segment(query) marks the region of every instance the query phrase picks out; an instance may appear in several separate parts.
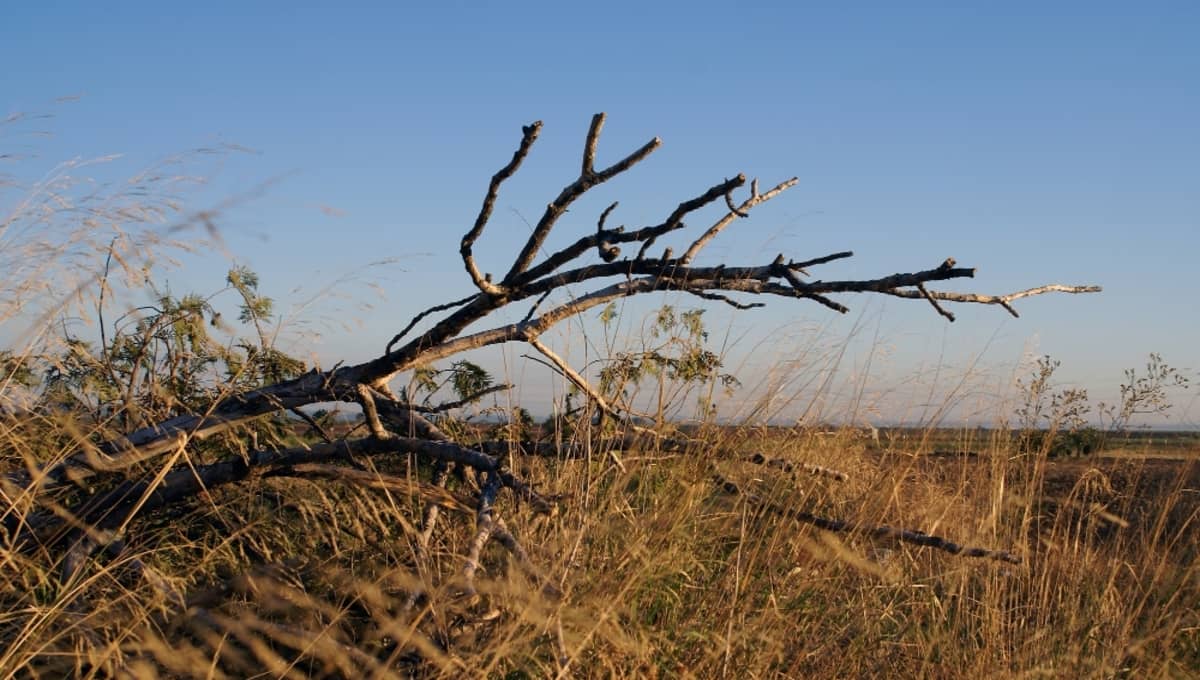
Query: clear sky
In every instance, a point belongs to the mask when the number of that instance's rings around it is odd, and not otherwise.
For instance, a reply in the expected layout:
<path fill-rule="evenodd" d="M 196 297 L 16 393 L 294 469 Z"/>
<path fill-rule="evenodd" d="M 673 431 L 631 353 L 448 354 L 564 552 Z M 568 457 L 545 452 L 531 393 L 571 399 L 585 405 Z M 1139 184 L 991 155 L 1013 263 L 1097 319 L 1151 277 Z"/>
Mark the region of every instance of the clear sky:
<path fill-rule="evenodd" d="M 741 171 L 769 185 L 796 174 L 801 184 L 713 243 L 709 260 L 760 265 L 781 250 L 796 260 L 852 248 L 857 258 L 813 272 L 820 278 L 859 278 L 934 267 L 949 255 L 980 271 L 960 289 L 1001 294 L 1044 283 L 1103 284 L 1100 296 L 1045 296 L 1020 302 L 1021 320 L 997 308 L 957 309 L 959 321 L 949 326 L 926 305 L 852 297 L 850 318 L 835 321 L 823 307 L 781 300 L 736 317 L 714 308 L 709 324 L 740 337 L 749 370 L 807 340 L 804 324 L 825 324 L 825 340 L 844 338 L 858 322 L 869 347 L 887 348 L 887 358 L 872 365 L 881 383 L 924 388 L 931 366 L 961 369 L 976 359 L 1003 385 L 1024 352 L 1049 353 L 1063 360 L 1062 380 L 1110 397 L 1125 367 L 1138 366 L 1152 350 L 1193 374 L 1200 364 L 1196 261 L 1200 239 L 1200 8 L 1196 2 L 922 3 L 594 3 L 93 3 L 4 3 L 0 18 L 0 113 L 54 114 L 30 128 L 52 132 L 50 137 L 0 136 L 24 158 L 9 173 L 32 178 L 66 158 L 124 154 L 97 173 L 133 174 L 169 154 L 227 142 L 253 150 L 206 162 L 212 184 L 190 197 L 199 208 L 278 178 L 265 192 L 224 211 L 218 225 L 231 253 L 254 268 L 283 308 L 374 261 L 395 257 L 396 265 L 360 272 L 388 293 L 370 309 L 347 312 L 362 323 L 327 327 L 317 353 L 325 363 L 370 359 L 417 310 L 472 291 L 455 253 L 491 175 L 515 149 L 522 124 L 544 119 L 546 128 L 525 169 L 501 194 L 493 223 L 477 247 L 485 270 L 503 270 L 543 206 L 577 173 L 579 150 L 592 113 L 609 112 L 599 160 L 615 159 L 657 134 L 666 145 L 647 162 L 576 207 L 560 225 L 562 242 L 592 228 L 602 206 L 620 199 L 614 221 L 632 226 L 660 221 L 677 202 Z M 219 287 L 224 264 L 217 255 L 195 258 L 169 275 L 175 289 Z M 1193 425 L 1200 417 L 1193 389 L 1175 414 Z M 545 371 L 519 368 L 535 401 Z M 349 306 L 367 291 L 352 283 L 342 287 Z M 305 311 L 324 319 L 337 313 L 325 302 Z M 884 418 L 913 416 L 893 402 Z M 866 366 L 861 352 L 844 366 Z"/>

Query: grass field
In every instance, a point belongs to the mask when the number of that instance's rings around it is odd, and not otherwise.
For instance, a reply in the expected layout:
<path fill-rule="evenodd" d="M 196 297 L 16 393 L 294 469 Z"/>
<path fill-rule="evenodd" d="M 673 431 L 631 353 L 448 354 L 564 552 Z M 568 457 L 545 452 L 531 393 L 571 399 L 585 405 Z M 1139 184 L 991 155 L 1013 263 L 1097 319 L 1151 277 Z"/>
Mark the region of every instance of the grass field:
<path fill-rule="evenodd" d="M 701 445 L 679 454 L 648 447 L 617 452 L 623 471 L 600 449 L 583 459 L 514 456 L 511 464 L 545 494 L 561 494 L 558 513 L 546 517 L 510 504 L 505 520 L 527 549 L 530 566 L 551 584 L 540 589 L 499 545 L 486 548 L 475 589 L 465 588 L 461 574 L 471 521 L 444 521 L 426 552 L 415 549 L 426 470 L 402 460 L 376 459 L 369 468 L 381 478 L 405 481 L 381 486 L 266 477 L 212 490 L 185 506 L 136 520 L 127 530 L 120 554 L 98 557 L 70 582 L 60 582 L 57 561 L 45 554 L 5 550 L 1 666 L 4 675 L 171 677 L 1184 677 L 1200 672 L 1200 565 L 1196 535 L 1200 498 L 1200 466 L 1195 455 L 1159 457 L 1156 443 L 1139 455 L 1062 460 L 1015 452 L 1005 437 L 943 431 L 924 433 L 925 442 L 969 441 L 973 455 L 920 455 L 920 451 L 879 450 L 852 430 L 832 435 L 789 429 L 723 427 L 693 433 Z M 1013 552 L 1021 564 L 962 556 L 869 535 L 869 524 L 923 530 L 958 543 Z M 755 452 L 845 472 L 845 480 L 748 462 Z M 796 520 L 790 509 L 861 523 L 857 530 L 830 533 Z M 5 441 L 15 447 L 27 425 L 8 423 Z M 713 482 L 715 474 L 738 485 L 737 496 Z M 450 483 L 451 493 L 469 491 L 472 479 Z"/>

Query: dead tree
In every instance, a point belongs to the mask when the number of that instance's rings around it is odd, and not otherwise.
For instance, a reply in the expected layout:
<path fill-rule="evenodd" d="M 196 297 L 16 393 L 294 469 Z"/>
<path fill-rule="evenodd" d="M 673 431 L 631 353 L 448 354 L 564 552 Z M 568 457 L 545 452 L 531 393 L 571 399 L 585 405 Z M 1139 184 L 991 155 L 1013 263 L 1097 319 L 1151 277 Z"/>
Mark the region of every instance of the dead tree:
<path fill-rule="evenodd" d="M 932 284 L 975 276 L 950 258 L 929 268 L 864 280 L 812 279 L 808 270 L 851 257 L 850 250 L 796 260 L 783 254 L 761 264 L 699 266 L 693 263 L 701 251 L 731 225 L 798 183 L 794 177 L 765 190 L 739 173 L 679 203 L 661 222 L 630 229 L 608 226 L 617 202 L 599 214 L 595 229 L 551 254 L 542 253 L 548 236 L 571 205 L 587 192 L 638 165 L 662 144 L 657 137 L 607 167 L 596 167 L 597 147 L 606 116 L 594 115 L 585 139 L 578 175 L 551 200 L 507 270 L 498 276 L 480 270 L 473 249 L 489 222 L 502 184 L 517 172 L 543 129 L 540 121 L 523 128 L 521 141 L 509 162 L 492 177 L 477 217 L 460 242 L 462 264 L 476 291 L 461 299 L 433 306 L 417 315 L 391 339 L 378 357 L 361 364 L 311 372 L 291 380 L 220 399 L 206 412 L 177 417 L 97 445 L 87 444 L 60 460 L 28 466 L 6 474 L 7 497 L 39 497 L 101 475 L 112 475 L 164 456 L 253 418 L 324 401 L 357 402 L 363 410 L 370 435 L 295 449 L 255 451 L 201 468 L 170 469 L 124 481 L 102 495 L 86 495 L 67 511 L 7 512 L 4 524 L 11 539 L 24 546 L 56 547 L 69 553 L 64 571 L 71 575 L 85 556 L 113 541 L 113 532 L 127 525 L 132 516 L 176 503 L 212 487 L 262 475 L 338 476 L 327 463 L 359 456 L 407 454 L 435 464 L 433 489 L 443 486 L 449 465 L 474 469 L 481 484 L 474 498 L 440 497 L 431 489 L 423 530 L 427 539 L 441 507 L 469 505 L 476 518 L 476 535 L 469 545 L 465 572 L 470 577 L 485 543 L 495 538 L 527 567 L 529 559 L 497 510 L 503 491 L 545 513 L 555 506 L 505 466 L 504 459 L 483 447 L 470 448 L 455 442 L 422 414 L 422 408 L 396 397 L 388 383 L 406 371 L 477 348 L 511 342 L 526 343 L 587 396 L 604 417 L 622 420 L 628 415 L 622 405 L 609 403 L 588 380 L 541 340 L 546 331 L 565 320 L 620 298 L 660 291 L 678 291 L 743 309 L 762 306 L 763 295 L 810 301 L 842 314 L 849 310 L 839 299 L 845 293 L 874 293 L 926 301 L 936 313 L 953 322 L 947 303 L 997 304 L 1016 317 L 1015 300 L 1051 292 L 1083 293 L 1099 291 L 1095 286 L 1046 285 L 1003 295 L 984 295 L 931 289 Z M 685 219 L 706 206 L 724 204 L 725 212 L 703 231 L 691 232 L 678 250 L 656 247 L 660 240 L 687 234 Z M 505 307 L 528 304 L 523 320 L 464 335 L 464 330 Z M 543 310 L 552 293 L 579 283 L 589 288 Z M 409 336 L 420 323 L 437 318 L 425 331 Z"/>

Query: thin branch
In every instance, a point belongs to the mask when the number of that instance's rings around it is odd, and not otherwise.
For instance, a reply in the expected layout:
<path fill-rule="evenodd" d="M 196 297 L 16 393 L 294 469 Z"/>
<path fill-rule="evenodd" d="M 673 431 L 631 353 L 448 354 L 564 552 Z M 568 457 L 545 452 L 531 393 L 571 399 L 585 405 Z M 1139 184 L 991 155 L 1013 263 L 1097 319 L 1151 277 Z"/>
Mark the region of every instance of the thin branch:
<path fill-rule="evenodd" d="M 593 116 L 586 136 L 583 156 L 580 177 L 588 177 L 595 174 L 594 165 L 597 145 L 606 117 L 602 112 Z"/>
<path fill-rule="evenodd" d="M 330 435 L 313 416 L 305 412 L 299 408 L 288 409 L 307 423 L 313 430 L 317 432 L 324 442 L 328 443 L 332 443 L 333 439 Z"/>
<path fill-rule="evenodd" d="M 749 214 L 735 206 L 733 201 L 732 192 L 727 192 L 724 197 L 730 213 L 738 217 L 744 218 L 748 218 Z"/>
<path fill-rule="evenodd" d="M 620 202 L 614 201 L 603 211 L 598 219 L 597 228 L 597 234 L 599 235 L 603 233 L 605 229 L 605 224 L 608 217 L 618 206 Z"/>
<path fill-rule="evenodd" d="M 531 319 L 541 304 L 555 291 L 552 289 L 548 289 L 536 300 L 522 320 L 527 321 Z"/>
<path fill-rule="evenodd" d="M 565 187 L 547 207 L 542 217 L 535 226 L 532 233 L 503 280 L 502 285 L 510 287 L 518 283 L 517 277 L 528 269 L 556 222 L 571 204 L 590 189 L 627 170 L 647 157 L 661 145 L 661 140 L 656 137 L 623 159 L 602 171 L 596 172 L 591 167 L 594 160 L 596 144 L 606 115 L 598 112 L 593 118 L 586 142 L 582 171 L 578 179 Z"/>
<path fill-rule="evenodd" d="M 689 264 L 703 248 L 731 223 L 736 216 L 748 217 L 750 209 L 773 198 L 794 186 L 798 183 L 798 178 L 793 177 L 779 184 L 764 194 L 758 194 L 757 179 L 752 181 L 751 196 L 735 209 L 732 204 L 731 193 L 726 193 L 725 197 L 729 208 L 729 213 L 716 222 L 691 244 L 680 259 L 681 264 Z"/>
<path fill-rule="evenodd" d="M 1011 305 L 1012 301 L 1027 297 L 1051 293 L 1083 294 L 1101 292 L 1103 287 L 1092 285 L 1082 285 L 1076 286 L 1057 284 L 1049 284 L 1005 295 L 992 295 L 954 292 L 929 291 L 928 295 L 937 300 L 965 303 L 988 304 L 1000 305 L 1014 317 L 1020 316 Z M 908 290 L 885 290 L 880 292 L 897 297 L 909 299 L 920 299 L 926 297 L 918 291 Z"/>
<path fill-rule="evenodd" d="M 390 353 L 395 344 L 401 340 L 412 328 L 424 318 L 430 314 L 460 307 L 474 300 L 477 296 L 475 293 L 459 300 L 433 306 L 417 315 L 398 333 L 388 342 L 385 350 L 385 354 Z"/>
<path fill-rule="evenodd" d="M 853 257 L 853 251 L 842 251 L 836 253 L 800 262 L 789 262 L 786 266 L 794 270 L 798 270 L 842 259 Z"/>
<path fill-rule="evenodd" d="M 474 243 L 478 239 L 491 216 L 498 193 L 500 185 L 514 174 L 527 156 L 532 145 L 536 140 L 542 127 L 541 120 L 522 128 L 522 140 L 509 163 L 493 176 L 480 211 L 472 228 L 461 240 L 460 251 L 466 270 L 474 283 L 485 295 L 497 295 L 501 290 L 481 274 L 474 260 L 472 250 Z"/>
<path fill-rule="evenodd" d="M 694 198 L 680 203 L 664 222 L 659 225 L 651 227 L 645 227 L 626 234 L 619 235 L 619 240 L 628 242 L 641 241 L 642 245 L 635 259 L 641 261 L 659 236 L 683 227 L 683 219 L 686 215 L 699 209 L 713 202 L 745 184 L 746 178 L 744 174 L 739 174 L 734 178 L 710 187 L 706 192 Z"/>
<path fill-rule="evenodd" d="M 803 297 L 813 300 L 837 312 L 845 314 L 850 310 L 847 307 L 831 300 L 821 294 L 805 291 L 806 286 L 787 265 L 780 265 L 777 269 L 779 275 L 786 279 L 792 287 L 795 290 Z"/>
<path fill-rule="evenodd" d="M 399 402 L 377 399 L 376 404 L 382 418 L 392 423 L 410 427 L 416 430 L 419 437 L 433 441 L 453 443 L 450 437 L 433 423 L 418 413 L 411 410 L 409 406 Z M 480 450 L 481 455 L 491 455 L 496 462 L 499 475 L 503 486 L 512 490 L 518 498 L 530 504 L 533 510 L 540 514 L 557 514 L 557 508 L 554 504 L 555 498 L 546 498 L 535 491 L 525 482 L 500 466 L 499 461 L 508 452 L 497 448 L 494 454 Z M 433 523 L 436 519 L 436 512 L 433 517 L 423 526 L 430 527 L 426 530 L 431 532 Z M 435 470 L 435 483 L 439 478 L 439 465 Z M 445 484 L 444 472 L 439 483 Z"/>
<path fill-rule="evenodd" d="M 407 406 L 413 411 L 425 414 L 435 414 L 457 409 L 475 402 L 484 397 L 491 394 L 512 389 L 513 385 L 506 383 L 494 385 L 470 394 L 463 398 L 458 400 L 442 403 L 432 407 L 412 404 Z"/>
<path fill-rule="evenodd" d="M 923 283 L 918 283 L 916 287 L 921 294 L 933 307 L 937 312 L 951 322 L 955 322 L 955 316 L 951 313 L 943 308 L 925 287 Z"/>
<path fill-rule="evenodd" d="M 618 202 L 613 201 L 601 214 L 597 223 L 597 229 L 595 238 L 597 251 L 600 258 L 605 262 L 614 262 L 620 255 L 620 248 L 611 244 L 607 239 L 608 238 L 604 226 L 608 217 L 611 213 L 618 206 Z M 623 231 L 623 227 L 613 231 L 613 233 L 619 233 Z"/>
<path fill-rule="evenodd" d="M 722 302 L 740 310 L 747 310 L 757 308 L 766 307 L 765 303 L 757 302 L 747 303 L 743 303 L 728 297 L 720 294 L 707 292 L 700 290 L 685 288 L 683 291 L 706 300 Z"/>
<path fill-rule="evenodd" d="M 493 514 L 493 538 L 509 551 L 516 560 L 519 567 L 533 582 L 541 584 L 543 594 L 552 600 L 560 600 L 564 593 L 534 565 L 527 552 L 517 539 L 508 528 L 502 517 L 497 514 Z"/>
<path fill-rule="evenodd" d="M 432 503 L 426 506 L 422 516 L 419 549 L 423 552 L 428 550 L 428 544 L 432 537 L 440 511 L 440 504 Z M 445 489 L 449 477 L 450 465 L 443 461 L 438 461 L 434 469 L 431 481 L 432 485 L 438 488 Z"/>
<path fill-rule="evenodd" d="M 524 340 L 545 356 L 558 370 L 564 376 L 589 397 L 604 414 L 620 422 L 626 420 L 620 411 L 611 406 L 598 391 L 593 388 L 587 380 L 548 347 L 541 343 L 536 335 L 528 335 Z M 615 453 L 610 451 L 610 458 L 621 471 L 625 473 L 625 466 Z M 628 422 L 629 427 L 637 431 L 649 430 Z"/>

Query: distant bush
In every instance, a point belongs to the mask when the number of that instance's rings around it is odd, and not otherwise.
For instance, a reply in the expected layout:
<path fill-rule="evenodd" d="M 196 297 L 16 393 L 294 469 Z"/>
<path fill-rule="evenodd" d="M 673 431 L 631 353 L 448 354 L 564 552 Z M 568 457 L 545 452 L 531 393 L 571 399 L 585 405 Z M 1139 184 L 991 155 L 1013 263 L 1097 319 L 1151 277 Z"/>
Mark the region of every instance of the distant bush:
<path fill-rule="evenodd" d="M 1027 451 L 1046 451 L 1049 457 L 1082 457 L 1100 453 L 1105 443 L 1105 433 L 1093 427 L 1086 427 L 1079 429 L 1064 431 L 1035 430 L 1023 433 L 1023 442 Z"/>
<path fill-rule="evenodd" d="M 1155 353 L 1151 353 L 1147 361 L 1145 375 L 1139 376 L 1135 368 L 1124 371 L 1126 381 L 1119 386 L 1120 401 L 1116 404 L 1098 403 L 1097 410 L 1100 427 L 1090 426 L 1087 416 L 1093 410 L 1086 390 L 1078 388 L 1055 389 L 1051 379 L 1062 362 L 1047 356 L 1040 357 L 1029 379 L 1016 381 L 1024 400 L 1016 410 L 1018 421 L 1018 448 L 1026 452 L 1045 452 L 1049 457 L 1093 455 L 1102 451 L 1110 438 L 1138 427 L 1131 422 L 1138 416 L 1161 416 L 1166 418 L 1171 407 L 1169 391 L 1188 389 L 1189 380 Z"/>

